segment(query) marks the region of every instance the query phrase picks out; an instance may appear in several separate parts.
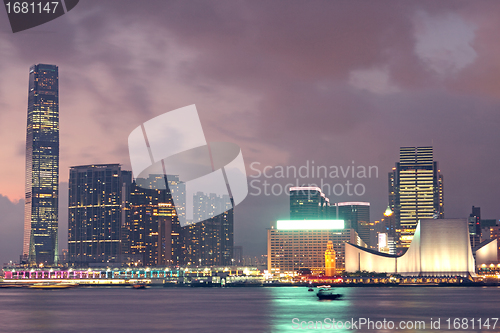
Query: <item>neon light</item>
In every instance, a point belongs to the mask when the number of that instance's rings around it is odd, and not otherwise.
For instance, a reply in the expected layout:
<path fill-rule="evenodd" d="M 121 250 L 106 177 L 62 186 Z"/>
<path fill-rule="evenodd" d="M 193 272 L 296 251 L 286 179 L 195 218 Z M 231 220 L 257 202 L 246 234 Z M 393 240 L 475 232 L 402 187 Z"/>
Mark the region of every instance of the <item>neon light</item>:
<path fill-rule="evenodd" d="M 317 191 L 322 193 L 321 189 L 318 187 L 290 187 L 290 191 Z"/>
<path fill-rule="evenodd" d="M 340 229 L 344 229 L 344 220 L 277 220 L 277 230 L 323 230 Z"/>
<path fill-rule="evenodd" d="M 368 202 L 342 202 L 335 205 L 340 206 L 370 206 L 370 203 Z"/>

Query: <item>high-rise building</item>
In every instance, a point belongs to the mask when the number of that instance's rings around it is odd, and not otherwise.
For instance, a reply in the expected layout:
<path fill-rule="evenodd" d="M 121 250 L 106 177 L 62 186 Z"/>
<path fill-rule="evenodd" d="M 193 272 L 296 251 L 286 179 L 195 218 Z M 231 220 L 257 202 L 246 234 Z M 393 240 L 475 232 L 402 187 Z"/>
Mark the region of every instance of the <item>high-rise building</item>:
<path fill-rule="evenodd" d="M 290 187 L 290 219 L 294 220 L 325 219 L 330 218 L 329 200 L 321 190 L 319 187 Z"/>
<path fill-rule="evenodd" d="M 121 256 L 125 251 L 123 241 L 126 240 L 126 228 L 129 212 L 130 190 L 132 176 L 130 171 L 121 170 L 120 164 L 101 164 L 95 165 L 74 166 L 70 168 L 69 187 L 69 212 L 68 238 L 69 262 L 78 265 L 87 265 L 91 263 L 112 263 L 121 261 Z"/>
<path fill-rule="evenodd" d="M 27 116 L 26 161 L 25 204 L 23 250 L 23 260 L 33 264 L 55 265 L 58 261 L 58 193 L 59 171 L 59 101 L 58 78 L 58 67 L 54 65 L 38 64 L 30 67 Z"/>
<path fill-rule="evenodd" d="M 232 204 L 229 196 L 224 196 L 220 197 L 214 194 L 206 194 L 199 192 L 194 195 L 193 202 L 194 206 L 193 211 L 193 216 L 197 221 L 197 214 L 202 214 L 199 216 L 207 216 L 206 211 L 213 211 L 213 207 L 220 207 L 221 210 L 225 209 L 223 213 L 209 218 L 196 223 L 192 223 L 182 227 L 183 249 L 184 265 L 201 266 L 217 266 L 232 265 L 234 261 L 234 239 L 233 230 L 234 220 Z"/>
<path fill-rule="evenodd" d="M 480 207 L 478 207 L 472 206 L 472 211 L 468 219 L 469 229 L 469 238 L 470 236 L 471 247 L 476 247 L 481 241 L 481 227 L 480 223 L 481 219 Z"/>
<path fill-rule="evenodd" d="M 149 178 L 137 178 L 132 186 L 131 197 L 129 231 L 129 260 L 145 266 L 155 266 L 178 265 L 181 259 L 181 230 L 178 212 L 184 213 L 184 208 L 179 205 L 175 205 L 173 197 L 177 196 L 180 200 L 174 200 L 178 203 L 185 203 L 185 188 L 177 176 L 149 175 Z"/>
<path fill-rule="evenodd" d="M 341 202 L 335 204 L 337 211 L 337 219 L 345 220 L 345 228 L 349 229 L 350 228 L 354 229 L 358 233 L 360 238 L 368 245 L 377 245 L 375 244 L 371 244 L 370 237 L 370 230 L 372 226 L 370 224 L 370 203 L 366 202 Z"/>
<path fill-rule="evenodd" d="M 433 160 L 433 147 L 400 147 L 400 161 L 396 163 L 396 166 L 389 175 L 389 200 L 391 208 L 395 215 L 396 225 L 400 234 L 400 247 L 408 247 L 411 242 L 414 233 L 419 220 L 433 218 L 444 218 L 443 189 L 443 177 L 440 173 L 437 162 Z"/>

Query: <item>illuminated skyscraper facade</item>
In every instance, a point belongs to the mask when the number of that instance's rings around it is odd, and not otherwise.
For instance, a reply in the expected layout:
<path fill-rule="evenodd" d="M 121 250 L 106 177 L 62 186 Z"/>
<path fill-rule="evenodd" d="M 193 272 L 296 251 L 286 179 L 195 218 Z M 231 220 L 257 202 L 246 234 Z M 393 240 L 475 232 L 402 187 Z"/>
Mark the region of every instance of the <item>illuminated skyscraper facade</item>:
<path fill-rule="evenodd" d="M 177 176 L 149 175 L 149 178 L 137 178 L 132 186 L 131 197 L 129 232 L 129 256 L 132 262 L 147 266 L 179 265 L 181 257 L 181 230 L 178 213 L 184 214 L 184 206 L 174 204 L 173 196 L 177 196 L 181 200 L 174 200 L 178 203 L 185 203 L 185 188 Z M 168 184 L 168 190 L 165 184 Z"/>
<path fill-rule="evenodd" d="M 397 226 L 400 233 L 400 247 L 409 247 L 419 220 L 423 219 L 444 218 L 443 191 L 443 178 L 438 167 L 438 163 L 433 160 L 433 147 L 400 147 L 400 161 L 389 175 L 389 202 L 395 207 L 390 207 L 394 212 Z"/>
<path fill-rule="evenodd" d="M 324 219 L 330 218 L 329 200 L 321 190 L 319 187 L 290 187 L 290 219 L 295 220 Z"/>
<path fill-rule="evenodd" d="M 338 214 L 336 218 L 340 219 L 345 221 L 345 228 L 347 229 L 352 228 L 358 233 L 360 238 L 367 244 L 372 245 L 370 241 L 370 202 L 341 202 L 335 204 Z"/>
<path fill-rule="evenodd" d="M 234 222 L 232 202 L 228 195 L 220 197 L 214 194 L 206 194 L 199 192 L 194 195 L 193 202 L 193 216 L 195 220 L 198 214 L 201 216 L 207 216 L 204 212 L 211 207 L 220 207 L 223 213 L 209 218 L 200 222 L 190 224 L 182 228 L 183 242 L 183 263 L 186 265 L 203 266 L 213 266 L 232 265 L 234 257 L 233 249 L 234 247 L 234 235 L 233 228 Z"/>
<path fill-rule="evenodd" d="M 38 64 L 30 67 L 27 117 L 26 162 L 25 207 L 23 249 L 23 260 L 33 264 L 42 264 L 49 266 L 57 264 L 58 258 L 58 193 L 59 171 L 59 102 L 58 79 L 58 67 L 54 65 Z"/>
<path fill-rule="evenodd" d="M 126 229 L 129 211 L 129 196 L 132 176 L 130 171 L 121 170 L 120 164 L 103 164 L 99 165 L 88 165 L 71 167 L 69 181 L 68 241 L 69 253 L 69 262 L 78 265 L 86 265 L 90 263 L 107 263 L 120 262 L 122 253 L 126 252 L 123 248 L 123 241 L 126 237 Z"/>

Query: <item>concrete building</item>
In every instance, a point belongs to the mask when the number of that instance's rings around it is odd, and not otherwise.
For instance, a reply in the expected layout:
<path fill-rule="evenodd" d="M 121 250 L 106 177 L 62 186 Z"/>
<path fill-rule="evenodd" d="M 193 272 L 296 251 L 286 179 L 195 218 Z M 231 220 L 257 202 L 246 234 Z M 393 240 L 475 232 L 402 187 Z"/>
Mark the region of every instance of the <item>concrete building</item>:
<path fill-rule="evenodd" d="M 477 267 L 484 265 L 497 264 L 499 260 L 497 251 L 498 249 L 498 239 L 494 238 L 481 243 L 472 250 L 475 255 L 475 262 Z"/>
<path fill-rule="evenodd" d="M 467 276 L 475 274 L 475 264 L 469 240 L 468 219 L 424 219 L 417 226 L 413 239 L 407 252 L 401 256 L 396 256 L 365 249 L 355 244 L 346 244 L 346 272 L 367 271 L 381 273 L 394 273 L 406 276 Z"/>
<path fill-rule="evenodd" d="M 360 238 L 354 229 L 344 229 L 344 221 L 340 220 L 309 220 L 305 221 L 295 220 L 280 220 L 270 229 L 268 229 L 268 252 L 267 250 L 268 269 L 273 272 L 296 272 L 302 269 L 310 269 L 313 274 L 321 274 L 325 272 L 325 251 L 330 240 L 333 245 L 333 249 L 336 254 L 336 270 L 338 274 L 344 271 L 345 257 L 345 248 L 344 244 L 348 242 L 364 247 L 366 245 Z"/>

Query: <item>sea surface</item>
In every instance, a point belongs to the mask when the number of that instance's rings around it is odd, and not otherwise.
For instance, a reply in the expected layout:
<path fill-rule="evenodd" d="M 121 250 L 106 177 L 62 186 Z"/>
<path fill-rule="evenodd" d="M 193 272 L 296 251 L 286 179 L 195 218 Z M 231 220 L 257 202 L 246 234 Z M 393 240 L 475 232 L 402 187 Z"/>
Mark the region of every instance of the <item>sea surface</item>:
<path fill-rule="evenodd" d="M 0 332 L 201 332 L 295 332 L 320 330 L 340 332 L 435 332 L 439 331 L 460 332 L 500 332 L 500 322 L 493 328 L 494 318 L 500 318 L 500 287 L 367 287 L 339 288 L 335 291 L 344 295 L 340 300 L 318 300 L 314 292 L 308 292 L 306 287 L 204 288 L 159 288 L 137 289 L 112 287 L 108 288 L 81 288 L 57 290 L 0 289 Z M 354 329 L 346 329 L 336 325 L 340 321 L 358 324 Z M 425 327 L 416 328 L 415 321 L 424 321 Z M 408 326 L 415 325 L 412 329 L 399 328 L 401 322 Z M 366 323 L 360 327 L 360 321 L 364 318 Z M 393 328 L 389 329 L 390 322 L 395 323 Z M 434 323 L 434 329 L 430 326 L 431 319 Z M 436 320 L 440 320 L 439 330 Z M 483 328 L 478 328 L 480 321 Z"/>

